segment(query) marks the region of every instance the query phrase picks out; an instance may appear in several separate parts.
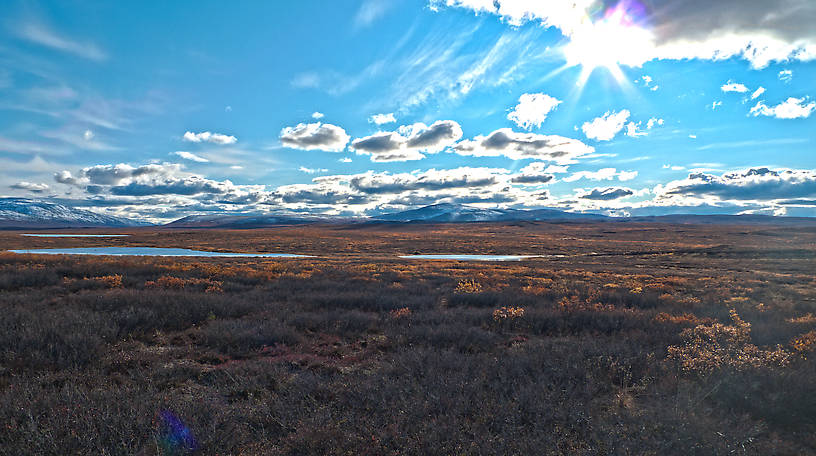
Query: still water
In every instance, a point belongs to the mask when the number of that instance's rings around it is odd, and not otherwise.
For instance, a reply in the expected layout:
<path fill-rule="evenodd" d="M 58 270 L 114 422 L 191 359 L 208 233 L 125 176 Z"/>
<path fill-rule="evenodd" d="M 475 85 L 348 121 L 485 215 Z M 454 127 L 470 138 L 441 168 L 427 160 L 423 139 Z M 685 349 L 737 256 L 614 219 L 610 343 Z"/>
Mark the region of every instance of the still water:
<path fill-rule="evenodd" d="M 24 254 L 59 254 L 82 255 L 101 255 L 124 256 L 159 256 L 182 257 L 254 257 L 277 258 L 305 258 L 311 256 L 305 255 L 288 254 L 278 253 L 241 253 L 200 251 L 180 248 L 123 247 L 90 247 L 86 248 L 33 249 L 10 250 L 10 252 Z"/>

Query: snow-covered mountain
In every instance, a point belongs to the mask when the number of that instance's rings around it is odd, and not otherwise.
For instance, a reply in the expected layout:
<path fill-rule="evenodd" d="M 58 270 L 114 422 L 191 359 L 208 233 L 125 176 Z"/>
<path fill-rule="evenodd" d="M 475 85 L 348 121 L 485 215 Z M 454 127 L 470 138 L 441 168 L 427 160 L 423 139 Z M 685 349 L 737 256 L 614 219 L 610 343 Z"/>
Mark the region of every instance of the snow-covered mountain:
<path fill-rule="evenodd" d="M 146 224 L 127 219 L 105 215 L 85 210 L 73 208 L 61 204 L 38 200 L 19 198 L 0 198 L 0 228 L 70 228 L 93 227 L 123 227 L 140 226 Z"/>
<path fill-rule="evenodd" d="M 411 210 L 374 217 L 374 220 L 398 222 L 436 222 L 440 223 L 461 222 L 525 221 L 572 220 L 605 220 L 609 218 L 602 215 L 573 213 L 552 209 L 523 210 L 515 209 L 486 209 L 463 205 L 442 203 Z"/>

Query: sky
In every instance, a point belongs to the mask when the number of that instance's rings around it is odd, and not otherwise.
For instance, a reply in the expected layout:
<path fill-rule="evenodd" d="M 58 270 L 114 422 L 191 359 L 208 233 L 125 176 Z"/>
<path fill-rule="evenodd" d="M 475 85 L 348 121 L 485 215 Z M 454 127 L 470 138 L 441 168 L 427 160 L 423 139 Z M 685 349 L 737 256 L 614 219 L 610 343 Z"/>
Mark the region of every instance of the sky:
<path fill-rule="evenodd" d="M 621 216 L 699 213 L 816 216 L 816 3 L 811 0 L 552 0 L 356 0 L 283 2 L 159 1 L 125 2 L 70 0 L 61 2 L 5 0 L 0 5 L 0 195 L 52 200 L 103 213 L 158 222 L 207 213 L 294 213 L 365 216 L 442 203 L 460 203 L 483 207 L 548 208 Z"/>

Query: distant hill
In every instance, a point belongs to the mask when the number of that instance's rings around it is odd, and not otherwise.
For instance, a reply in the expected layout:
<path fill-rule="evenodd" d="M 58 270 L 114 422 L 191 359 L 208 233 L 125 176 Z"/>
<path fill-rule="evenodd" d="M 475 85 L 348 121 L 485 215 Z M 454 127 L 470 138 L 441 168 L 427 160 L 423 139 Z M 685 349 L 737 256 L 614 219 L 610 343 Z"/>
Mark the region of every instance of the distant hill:
<path fill-rule="evenodd" d="M 102 227 L 126 227 L 143 226 L 148 224 L 127 219 L 105 215 L 86 210 L 73 208 L 60 204 L 39 200 L 20 198 L 0 198 L 0 228 L 5 229 L 19 228 L 23 229 L 30 228 L 79 228 Z"/>
<path fill-rule="evenodd" d="M 453 223 L 460 222 L 490 222 L 513 221 L 562 221 L 566 220 L 583 221 L 591 221 L 612 220 L 604 215 L 592 214 L 573 213 L 552 209 L 521 210 L 517 209 L 485 209 L 464 205 L 444 203 L 427 206 L 417 209 L 382 215 L 371 218 L 379 221 L 402 222 Z"/>
<path fill-rule="evenodd" d="M 170 228 L 210 228 L 233 229 L 242 229 L 261 228 L 266 226 L 283 225 L 296 225 L 326 221 L 326 219 L 315 217 L 305 217 L 282 215 L 238 215 L 216 214 L 214 215 L 194 215 L 185 217 L 169 223 L 163 226 Z"/>

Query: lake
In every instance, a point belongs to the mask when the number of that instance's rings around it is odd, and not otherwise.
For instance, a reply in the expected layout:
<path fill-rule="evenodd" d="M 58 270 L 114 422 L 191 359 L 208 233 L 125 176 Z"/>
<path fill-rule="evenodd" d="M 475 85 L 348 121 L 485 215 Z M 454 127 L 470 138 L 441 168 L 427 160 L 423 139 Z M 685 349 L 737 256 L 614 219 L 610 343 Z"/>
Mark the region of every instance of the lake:
<path fill-rule="evenodd" d="M 311 256 L 306 255 L 302 255 L 278 253 L 241 253 L 200 251 L 180 248 L 123 247 L 90 247 L 86 248 L 33 249 L 8 250 L 11 252 L 21 254 L 57 254 L 80 255 L 100 255 L 123 256 L 155 256 L 178 257 L 251 257 L 278 258 L 306 258 Z"/>

